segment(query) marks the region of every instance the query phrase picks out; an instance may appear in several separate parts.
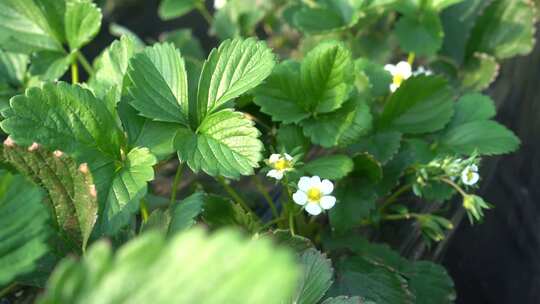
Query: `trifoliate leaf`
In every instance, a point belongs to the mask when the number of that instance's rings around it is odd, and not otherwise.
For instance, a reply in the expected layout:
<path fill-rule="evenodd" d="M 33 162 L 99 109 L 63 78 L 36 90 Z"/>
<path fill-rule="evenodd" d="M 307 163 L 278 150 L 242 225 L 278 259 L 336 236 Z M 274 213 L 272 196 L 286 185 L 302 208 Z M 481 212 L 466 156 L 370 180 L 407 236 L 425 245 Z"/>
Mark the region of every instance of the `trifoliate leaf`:
<path fill-rule="evenodd" d="M 131 58 L 127 74 L 130 80 L 129 92 L 132 98 L 131 105 L 140 112 L 142 116 L 158 121 L 179 123 L 184 125 L 188 125 L 188 84 L 184 61 L 177 49 L 171 44 L 156 44 Z"/>
<path fill-rule="evenodd" d="M 93 38 L 99 31 L 101 24 L 102 15 L 101 14 L 101 10 L 93 3 L 87 0 L 76 0 L 66 2 L 65 21 L 65 31 L 66 39 L 71 50 L 75 50 L 79 49 L 93 39 Z"/>
<path fill-rule="evenodd" d="M 42 201 L 43 195 L 39 188 L 33 185 L 21 176 L 15 176 L 4 171 L 0 173 L 0 228 L 0 269 L 0 286 L 6 286 L 18 276 L 32 272 L 37 268 L 38 260 L 48 251 L 47 240 L 52 233 L 52 228 L 48 225 L 49 217 L 47 209 Z"/>
<path fill-rule="evenodd" d="M 441 140 L 441 145 L 445 148 L 455 153 L 462 154 L 471 154 L 476 152 L 482 155 L 494 155 L 503 154 L 515 151 L 519 147 L 520 141 L 514 134 L 514 133 L 502 125 L 494 121 L 486 120 L 474 121 L 462 124 L 451 129 L 444 134 Z"/>
<path fill-rule="evenodd" d="M 426 56 L 434 55 L 442 46 L 444 34 L 439 16 L 435 13 L 426 13 L 415 16 L 405 16 L 399 19 L 396 25 L 395 32 L 398 38 L 400 46 L 404 51 Z"/>
<path fill-rule="evenodd" d="M 338 42 L 328 42 L 320 45 L 308 53 L 304 59 L 301 66 L 301 79 L 306 98 L 303 102 L 304 106 L 312 113 L 324 113 L 331 112 L 339 108 L 349 98 L 349 94 L 352 88 L 354 65 L 352 61 L 350 51 Z"/>
<path fill-rule="evenodd" d="M 44 84 L 42 88 L 34 87 L 27 90 L 24 95 L 19 95 L 11 99 L 11 108 L 3 113 L 6 119 L 1 123 L 2 129 L 11 136 L 14 141 L 22 145 L 31 145 L 34 141 L 52 150 L 59 149 L 75 157 L 79 162 L 91 162 L 102 157 L 113 159 L 120 159 L 120 144 L 122 135 L 116 124 L 115 120 L 103 102 L 95 97 L 90 91 L 77 85 L 71 85 L 61 82 Z"/>
<path fill-rule="evenodd" d="M 180 160 L 185 161 L 193 171 L 197 172 L 201 170 L 212 176 L 223 176 L 231 178 L 236 178 L 242 175 L 249 175 L 253 173 L 253 168 L 258 166 L 258 163 L 261 159 L 262 144 L 258 138 L 260 133 L 254 126 L 253 122 L 245 117 L 244 114 L 227 109 L 208 115 L 202 122 L 195 133 L 186 129 L 179 131 L 175 143 Z"/>
<path fill-rule="evenodd" d="M 103 195 L 99 193 L 100 199 L 104 198 L 105 203 L 99 217 L 99 228 L 101 232 L 111 235 L 116 232 L 129 221 L 131 214 L 138 210 L 140 203 L 140 199 L 146 195 L 147 187 L 147 182 L 154 178 L 154 171 L 153 167 L 157 162 L 156 158 L 151 154 L 147 148 L 133 148 L 127 155 L 120 168 L 114 172 L 109 181 L 103 185 L 98 187 L 98 191 L 103 189 Z"/>
<path fill-rule="evenodd" d="M 362 14 L 360 9 L 364 1 L 352 0 L 327 0 L 323 1 L 317 1 L 314 7 L 303 5 L 293 16 L 293 25 L 297 27 L 302 31 L 308 33 L 318 33 L 332 31 L 346 28 L 354 25 L 358 20 Z"/>
<path fill-rule="evenodd" d="M 283 303 L 290 297 L 296 286 L 299 271 L 290 252 L 274 247 L 269 240 L 247 240 L 238 233 L 230 230 L 223 230 L 208 237 L 200 228 L 174 235 L 170 240 L 155 232 L 148 232 L 129 242 L 113 254 L 107 242 L 99 242 L 92 246 L 79 263 L 70 258 L 63 261 L 56 269 L 48 283 L 45 293 L 38 303 L 44 304 L 51 303 L 177 303 L 181 304 L 196 303 L 233 303 L 242 304 L 261 303 L 276 304 Z M 261 269 L 265 269 L 265 276 L 260 275 Z M 211 285 L 212 291 L 207 290 Z"/>
<path fill-rule="evenodd" d="M 326 179 L 337 180 L 342 178 L 348 175 L 352 170 L 354 165 L 352 159 L 345 155 L 331 155 L 327 156 L 321 157 L 309 162 L 305 165 L 304 170 L 308 173 L 312 175 L 316 175 Z"/>
<path fill-rule="evenodd" d="M 188 13 L 192 10 L 196 8 L 197 5 L 204 5 L 202 0 L 162 0 L 159 7 L 158 11 L 159 17 L 163 20 L 168 20 L 183 16 Z"/>
<path fill-rule="evenodd" d="M 385 106 L 382 114 L 377 124 L 380 129 L 390 129 L 405 133 L 416 134 L 436 131 L 442 129 L 449 121 L 453 114 L 453 110 L 452 93 L 445 79 L 437 76 L 418 76 L 406 80 L 390 98 Z"/>
<path fill-rule="evenodd" d="M 261 107 L 261 111 L 271 116 L 273 121 L 280 121 L 286 123 L 297 123 L 311 115 L 304 107 L 307 98 L 302 87 L 300 76 L 300 64 L 293 61 L 284 61 L 275 67 L 271 75 L 266 80 L 266 81 L 254 90 L 255 95 L 254 102 Z"/>
<path fill-rule="evenodd" d="M 371 135 L 367 137 L 362 138 L 354 144 L 349 147 L 349 151 L 353 153 L 361 153 L 366 152 L 373 156 L 380 162 L 384 164 L 391 160 L 394 156 L 399 150 L 401 143 L 402 134 L 398 132 L 386 131 L 388 132 L 378 132 Z"/>
<path fill-rule="evenodd" d="M 195 218 L 203 211 L 203 207 L 206 196 L 203 192 L 197 192 L 179 202 L 175 203 L 170 208 L 171 221 L 168 230 L 168 234 L 172 235 L 178 232 L 184 231 L 191 227 L 195 224 Z"/>
<path fill-rule="evenodd" d="M 493 56 L 483 53 L 474 53 L 466 63 L 461 76 L 461 86 L 466 91 L 481 91 L 489 87 L 489 85 L 497 78 L 499 71 L 499 65 Z"/>
<path fill-rule="evenodd" d="M 313 248 L 310 248 L 301 253 L 299 257 L 301 266 L 303 270 L 299 285 L 293 297 L 287 302 L 302 304 L 317 303 L 325 294 L 332 283 L 333 273 L 331 262 L 325 255 Z"/>
<path fill-rule="evenodd" d="M 245 40 L 240 39 L 228 40 L 222 43 L 217 49 L 213 49 L 203 66 L 199 82 L 197 97 L 197 102 L 190 102 L 190 118 L 191 126 L 195 128 L 200 124 L 207 115 L 218 110 L 227 102 L 239 96 L 260 84 L 263 80 L 269 76 L 275 64 L 274 56 L 271 50 L 267 47 L 265 43 L 250 38 Z"/>
<path fill-rule="evenodd" d="M 54 220 L 62 235 L 69 241 L 67 245 L 80 252 L 85 248 L 96 220 L 98 208 L 97 194 L 92 176 L 86 164 L 79 165 L 72 159 L 61 151 L 50 152 L 36 146 L 25 148 L 17 146 L 13 143 L 5 142 L 3 151 L 5 160 L 19 171 L 43 187 L 47 192 L 54 216 Z"/>
<path fill-rule="evenodd" d="M 535 41 L 535 25 L 536 19 L 534 2 L 527 0 L 516 0 L 512 1 L 502 0 L 494 0 L 477 20 L 467 47 L 467 54 L 471 55 L 476 52 L 481 52 L 493 55 L 499 59 L 503 59 L 515 56 L 528 54 L 533 48 Z"/>
<path fill-rule="evenodd" d="M 324 147 L 341 146 L 346 146 L 356 141 L 360 137 L 368 132 L 372 126 L 372 116 L 369 107 L 364 101 L 357 97 L 353 97 L 338 110 L 330 113 L 319 115 L 302 121 L 303 133 L 310 138 L 313 143 L 318 144 Z"/>
<path fill-rule="evenodd" d="M 123 91 L 124 77 L 127 71 L 130 58 L 135 54 L 135 45 L 132 39 L 128 36 L 122 36 L 120 40 L 114 41 L 95 61 L 94 67 L 95 72 L 91 77 L 89 81 L 89 86 L 93 89 L 95 94 L 98 98 L 105 99 L 112 101 L 109 107 L 114 108 L 115 106 L 120 100 Z"/>
<path fill-rule="evenodd" d="M 0 43 L 4 49 L 16 52 L 29 54 L 35 51 L 46 50 L 63 52 L 62 42 L 64 41 L 64 21 L 65 1 L 13 0 L 1 0 L 0 3 L 0 36 Z"/>

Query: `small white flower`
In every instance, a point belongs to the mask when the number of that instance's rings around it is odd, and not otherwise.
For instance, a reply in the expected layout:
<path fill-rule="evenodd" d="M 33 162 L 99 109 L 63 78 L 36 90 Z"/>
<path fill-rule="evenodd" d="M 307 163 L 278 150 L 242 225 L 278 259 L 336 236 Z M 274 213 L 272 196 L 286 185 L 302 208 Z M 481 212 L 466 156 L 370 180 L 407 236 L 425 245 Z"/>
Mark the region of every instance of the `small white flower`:
<path fill-rule="evenodd" d="M 336 202 L 336 198 L 330 195 L 333 191 L 334 187 L 332 182 L 326 179 L 322 180 L 318 176 L 309 177 L 305 176 L 300 178 L 298 185 L 298 190 L 293 195 L 294 202 L 303 206 L 308 213 L 312 215 L 318 215 L 324 210 L 332 209 Z"/>
<path fill-rule="evenodd" d="M 433 75 L 433 71 L 424 67 L 425 66 L 420 66 L 413 72 L 413 76 L 424 75 L 428 76 Z"/>
<path fill-rule="evenodd" d="M 480 177 L 478 173 L 478 168 L 475 164 L 467 166 L 462 172 L 461 175 L 462 182 L 466 185 L 472 186 L 473 185 L 477 183 Z"/>
<path fill-rule="evenodd" d="M 388 64 L 384 66 L 384 69 L 388 71 L 393 76 L 392 83 L 390 86 L 390 91 L 394 92 L 399 88 L 403 81 L 407 79 L 412 76 L 412 69 L 411 65 L 407 62 L 405 61 L 401 61 L 396 65 Z"/>
<path fill-rule="evenodd" d="M 281 180 L 286 172 L 293 170 L 293 157 L 286 153 L 283 154 L 272 154 L 267 161 L 267 162 L 272 169 L 267 173 L 267 176 L 274 178 L 278 180 Z"/>
<path fill-rule="evenodd" d="M 222 8 L 227 4 L 227 0 L 214 0 L 214 7 L 217 11 L 218 10 Z"/>

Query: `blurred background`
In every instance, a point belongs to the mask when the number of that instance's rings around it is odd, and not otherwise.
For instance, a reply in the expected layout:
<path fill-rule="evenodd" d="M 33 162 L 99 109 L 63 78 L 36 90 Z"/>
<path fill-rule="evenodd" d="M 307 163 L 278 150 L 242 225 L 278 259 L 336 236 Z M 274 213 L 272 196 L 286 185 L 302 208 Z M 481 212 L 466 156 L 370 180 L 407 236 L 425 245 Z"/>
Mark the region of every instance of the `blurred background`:
<path fill-rule="evenodd" d="M 471 227 L 465 220 L 455 229 L 435 258 L 445 265 L 455 282 L 458 296 L 457 303 L 540 303 L 540 205 L 540 118 L 540 45 L 537 45 L 531 54 L 504 62 L 497 80 L 486 93 L 496 101 L 498 108 L 497 120 L 511 129 L 520 137 L 522 144 L 518 152 L 507 156 L 487 159 L 483 165 L 481 195 L 496 207 L 486 213 L 485 222 Z M 102 0 L 104 19 L 102 30 L 97 38 L 82 51 L 92 60 L 117 37 L 112 35 L 122 30 L 117 25 L 127 28 L 148 43 L 159 40 L 162 33 L 188 27 L 195 37 L 199 38 L 202 48 L 207 52 L 219 42 L 208 33 L 208 25 L 202 16 L 196 11 L 170 21 L 162 21 L 157 15 L 159 0 Z M 213 8 L 213 1 L 208 1 L 207 8 Z"/>

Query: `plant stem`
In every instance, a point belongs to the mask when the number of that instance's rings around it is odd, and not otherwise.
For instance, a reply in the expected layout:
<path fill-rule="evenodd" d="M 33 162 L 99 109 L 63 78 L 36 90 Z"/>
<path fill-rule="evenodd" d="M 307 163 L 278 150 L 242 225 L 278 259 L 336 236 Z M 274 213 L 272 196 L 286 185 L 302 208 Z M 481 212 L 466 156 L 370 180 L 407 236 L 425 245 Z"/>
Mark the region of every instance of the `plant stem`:
<path fill-rule="evenodd" d="M 455 189 L 464 197 L 468 195 L 461 187 L 449 179 L 445 178 L 440 178 L 441 181 L 445 183 L 446 183 L 451 186 Z"/>
<path fill-rule="evenodd" d="M 177 168 L 171 191 L 170 204 L 171 205 L 175 203 L 177 194 L 178 187 L 179 185 L 183 170 L 183 164 L 184 163 L 180 162 Z"/>
<path fill-rule="evenodd" d="M 257 175 L 254 175 L 254 181 L 255 185 L 258 190 L 262 195 L 268 204 L 272 212 L 274 218 L 279 218 L 279 214 L 277 209 L 272 199 L 262 184 L 262 183 Z"/>
<path fill-rule="evenodd" d="M 200 3 L 196 6 L 197 8 L 197 9 L 207 22 L 210 25 L 212 25 L 213 21 L 213 17 L 212 16 L 206 7 L 204 3 Z"/>
<path fill-rule="evenodd" d="M 92 66 L 86 58 L 82 52 L 78 52 L 77 57 L 83 68 L 89 75 L 93 75 L 94 73 Z"/>
<path fill-rule="evenodd" d="M 244 208 L 246 212 L 251 213 L 254 215 L 256 215 L 241 197 L 226 181 L 222 176 L 217 176 L 217 180 L 231 197 L 232 197 L 234 201 Z"/>
<path fill-rule="evenodd" d="M 410 66 L 412 66 L 414 62 L 415 58 L 415 54 L 416 53 L 413 52 L 409 53 L 408 58 L 407 60 Z"/>
<path fill-rule="evenodd" d="M 291 205 L 291 210 L 289 210 L 289 229 L 292 236 L 295 236 L 294 219 L 294 214 L 292 206 Z"/>
<path fill-rule="evenodd" d="M 141 199 L 140 204 L 140 211 L 143 224 L 144 223 L 146 223 L 148 219 L 149 215 L 147 204 L 145 199 Z"/>
<path fill-rule="evenodd" d="M 0 299 L 7 295 L 9 293 L 15 290 L 18 285 L 16 283 L 12 283 L 0 291 Z"/>
<path fill-rule="evenodd" d="M 268 222 L 257 231 L 260 232 L 267 229 L 272 226 L 272 225 L 277 224 L 281 221 L 281 218 L 276 218 Z"/>
<path fill-rule="evenodd" d="M 389 197 L 386 199 L 380 209 L 381 211 L 383 210 L 389 205 L 395 201 L 396 201 L 399 196 L 403 193 L 409 190 L 412 186 L 413 185 L 408 184 L 406 185 L 404 185 L 401 187 Z"/>
<path fill-rule="evenodd" d="M 72 83 L 75 84 L 79 82 L 78 67 L 77 62 L 73 62 L 71 65 L 71 69 Z"/>
<path fill-rule="evenodd" d="M 404 214 L 397 214 L 387 215 L 382 217 L 383 220 L 391 221 L 396 220 L 407 220 L 416 218 L 420 216 L 419 214 L 413 213 L 408 213 Z"/>

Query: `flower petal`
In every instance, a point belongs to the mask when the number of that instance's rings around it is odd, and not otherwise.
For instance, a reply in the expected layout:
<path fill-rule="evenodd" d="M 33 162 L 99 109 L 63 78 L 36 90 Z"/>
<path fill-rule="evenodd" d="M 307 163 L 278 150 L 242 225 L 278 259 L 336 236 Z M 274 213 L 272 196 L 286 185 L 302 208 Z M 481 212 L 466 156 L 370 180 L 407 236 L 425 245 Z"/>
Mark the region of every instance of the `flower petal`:
<path fill-rule="evenodd" d="M 309 190 L 311 183 L 310 184 L 311 179 L 308 177 L 306 176 L 302 176 L 304 177 L 301 177 L 298 183 L 298 188 L 303 191 L 306 192 Z"/>
<path fill-rule="evenodd" d="M 268 160 L 268 162 L 272 164 L 280 160 L 281 156 L 280 154 L 271 154 L 271 155 Z"/>
<path fill-rule="evenodd" d="M 307 202 L 308 198 L 305 192 L 304 192 L 300 190 L 294 193 L 292 197 L 295 203 L 299 204 L 300 205 L 305 205 Z"/>
<path fill-rule="evenodd" d="M 474 164 L 473 164 L 469 166 L 469 169 L 475 172 L 479 171 L 478 170 L 478 166 Z"/>
<path fill-rule="evenodd" d="M 293 160 L 293 157 L 290 155 L 286 153 L 284 153 L 284 156 L 287 161 L 289 161 Z"/>
<path fill-rule="evenodd" d="M 390 64 L 386 64 L 384 67 L 384 69 L 393 75 L 395 74 L 396 70 L 397 70 L 395 65 Z"/>
<path fill-rule="evenodd" d="M 310 180 L 310 187 L 308 188 L 316 188 L 320 189 L 321 187 L 321 180 L 319 176 L 312 176 Z"/>
<path fill-rule="evenodd" d="M 399 86 L 393 83 L 391 84 L 390 85 L 390 90 L 391 92 L 395 92 Z"/>
<path fill-rule="evenodd" d="M 327 210 L 331 208 L 335 205 L 336 201 L 336 198 L 333 196 L 326 195 L 328 196 L 323 196 L 320 201 L 320 205 L 322 208 Z"/>
<path fill-rule="evenodd" d="M 267 174 L 267 176 L 274 178 L 278 180 L 281 180 L 283 177 L 283 171 L 278 170 L 274 169 L 271 169 Z"/>
<path fill-rule="evenodd" d="M 397 73 L 399 74 L 405 79 L 409 78 L 412 74 L 412 69 L 411 65 L 408 62 L 404 61 L 400 61 L 396 66 Z"/>
<path fill-rule="evenodd" d="M 317 215 L 321 213 L 322 211 L 322 209 L 318 204 L 314 203 L 308 203 L 305 207 L 306 212 L 307 212 L 312 215 Z"/>
<path fill-rule="evenodd" d="M 325 180 L 322 180 L 320 189 L 323 194 L 326 195 L 327 195 L 333 192 L 334 186 L 332 182 L 327 179 L 323 179 Z"/>

